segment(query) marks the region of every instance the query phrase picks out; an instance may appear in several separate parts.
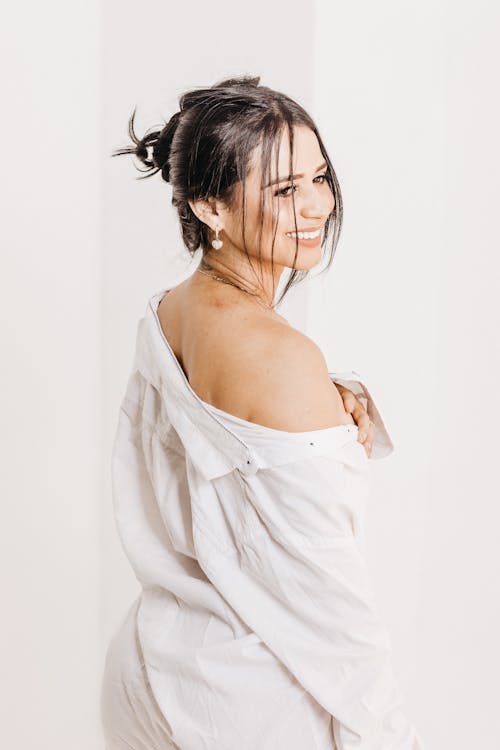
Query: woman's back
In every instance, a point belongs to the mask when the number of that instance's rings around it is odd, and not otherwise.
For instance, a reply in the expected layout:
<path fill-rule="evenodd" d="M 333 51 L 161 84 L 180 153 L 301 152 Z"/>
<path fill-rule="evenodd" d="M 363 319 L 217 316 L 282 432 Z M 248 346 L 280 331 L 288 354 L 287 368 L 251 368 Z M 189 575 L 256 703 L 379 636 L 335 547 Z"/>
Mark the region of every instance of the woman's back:
<path fill-rule="evenodd" d="M 351 415 L 345 411 L 339 392 L 329 377 L 326 361 L 320 349 L 311 339 L 291 326 L 284 318 L 273 311 L 264 310 L 250 300 L 243 299 L 240 291 L 214 280 L 200 282 L 194 275 L 166 293 L 157 310 L 163 332 L 193 389 L 203 401 L 242 419 L 276 429 L 295 431 L 319 429 L 340 424 L 354 424 Z"/>

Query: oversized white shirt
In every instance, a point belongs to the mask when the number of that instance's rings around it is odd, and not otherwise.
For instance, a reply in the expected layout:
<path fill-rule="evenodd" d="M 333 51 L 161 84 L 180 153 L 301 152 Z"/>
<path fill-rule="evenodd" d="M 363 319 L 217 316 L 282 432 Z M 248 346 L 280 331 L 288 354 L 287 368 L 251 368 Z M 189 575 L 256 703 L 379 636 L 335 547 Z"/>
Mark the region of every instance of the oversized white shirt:
<path fill-rule="evenodd" d="M 403 711 L 401 695 L 393 672 L 390 641 L 373 596 L 364 555 L 362 519 L 369 492 L 370 461 L 391 454 L 394 446 L 370 392 L 356 371 L 329 374 L 332 381 L 346 386 L 363 398 L 376 431 L 370 460 L 357 437 L 358 426 L 351 424 L 300 432 L 287 432 L 249 422 L 206 403 L 193 390 L 161 328 L 156 309 L 167 290 L 163 289 L 149 299 L 144 317 L 139 320 L 133 366 L 120 409 L 112 456 L 112 482 L 115 517 L 123 547 L 141 587 L 137 630 L 150 685 L 176 745 L 185 750 L 422 750 L 421 739 Z"/>

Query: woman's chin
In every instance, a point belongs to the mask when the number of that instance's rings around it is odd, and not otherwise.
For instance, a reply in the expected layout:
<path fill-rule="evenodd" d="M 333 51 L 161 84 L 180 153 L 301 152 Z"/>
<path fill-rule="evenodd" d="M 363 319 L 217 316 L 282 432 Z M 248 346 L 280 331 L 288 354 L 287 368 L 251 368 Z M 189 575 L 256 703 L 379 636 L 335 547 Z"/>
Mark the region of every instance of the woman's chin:
<path fill-rule="evenodd" d="M 294 254 L 289 259 L 288 267 L 293 268 L 296 270 L 308 270 L 319 264 L 322 259 L 322 249 L 319 243 L 317 247 L 304 249 L 299 247 L 296 260 L 294 265 Z"/>

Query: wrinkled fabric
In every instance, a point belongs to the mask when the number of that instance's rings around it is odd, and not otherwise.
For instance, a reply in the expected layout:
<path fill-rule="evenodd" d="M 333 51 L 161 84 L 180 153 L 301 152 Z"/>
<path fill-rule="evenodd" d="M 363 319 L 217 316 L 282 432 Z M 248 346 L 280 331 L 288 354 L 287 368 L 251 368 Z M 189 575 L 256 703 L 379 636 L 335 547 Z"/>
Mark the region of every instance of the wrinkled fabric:
<path fill-rule="evenodd" d="M 148 750 L 165 750 L 176 747 L 171 741 L 171 732 L 152 692 L 147 675 L 144 660 L 138 639 L 136 623 L 137 612 L 140 602 L 140 597 L 130 607 L 122 624 L 113 636 L 107 649 L 101 695 L 101 710 L 107 750 L 121 750 L 125 748 L 148 748 Z"/>
<path fill-rule="evenodd" d="M 386 457 L 395 449 L 374 399 L 357 372 L 329 373 L 331 380 L 352 389 L 363 401 L 376 428 L 371 459 L 357 439 L 357 425 L 347 424 L 304 432 L 285 432 L 243 420 L 201 400 L 191 387 L 160 326 L 157 308 L 167 289 L 153 294 L 138 325 L 132 370 L 120 408 L 112 456 L 112 482 L 115 519 L 122 544 L 142 592 L 111 645 L 112 657 L 103 677 L 101 711 L 108 749 L 150 750 L 165 738 L 164 746 L 188 750 L 424 750 L 418 733 L 406 714 L 393 669 L 390 639 L 375 602 L 364 554 L 363 517 L 369 494 L 371 461 Z M 131 679 L 118 665 L 130 663 L 130 649 L 118 647 L 121 631 L 135 632 L 142 679 Z"/>

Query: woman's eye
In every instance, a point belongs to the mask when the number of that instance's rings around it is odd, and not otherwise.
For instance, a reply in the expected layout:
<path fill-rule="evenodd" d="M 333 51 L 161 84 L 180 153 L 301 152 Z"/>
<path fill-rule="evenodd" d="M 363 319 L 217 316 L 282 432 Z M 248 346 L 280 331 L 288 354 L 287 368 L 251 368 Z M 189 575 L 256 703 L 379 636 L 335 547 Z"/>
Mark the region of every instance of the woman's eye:
<path fill-rule="evenodd" d="M 290 194 L 286 192 L 290 190 L 291 190 L 292 187 L 296 188 L 295 184 L 294 186 L 286 186 L 288 187 L 282 189 L 275 192 L 275 196 L 289 197 L 287 196 Z"/>
<path fill-rule="evenodd" d="M 288 197 L 291 193 L 286 192 L 289 191 L 293 188 L 292 187 L 296 189 L 297 185 L 291 185 L 275 192 L 274 196 Z M 321 179 L 321 183 L 319 184 L 322 184 L 326 181 L 327 175 L 326 173 L 319 175 L 314 179 L 316 180 Z"/>

